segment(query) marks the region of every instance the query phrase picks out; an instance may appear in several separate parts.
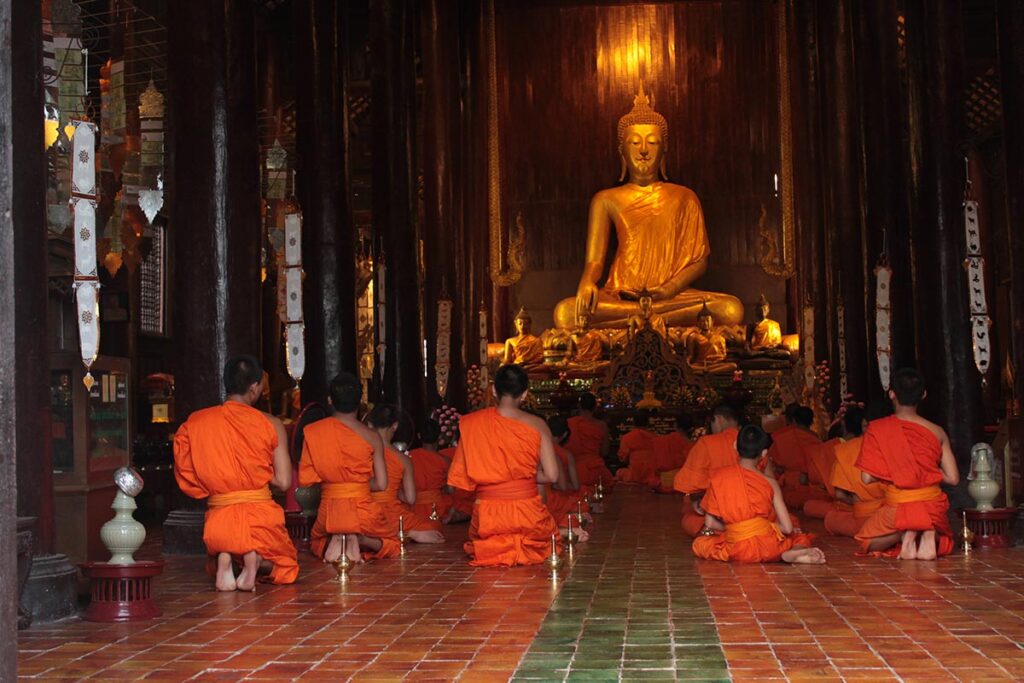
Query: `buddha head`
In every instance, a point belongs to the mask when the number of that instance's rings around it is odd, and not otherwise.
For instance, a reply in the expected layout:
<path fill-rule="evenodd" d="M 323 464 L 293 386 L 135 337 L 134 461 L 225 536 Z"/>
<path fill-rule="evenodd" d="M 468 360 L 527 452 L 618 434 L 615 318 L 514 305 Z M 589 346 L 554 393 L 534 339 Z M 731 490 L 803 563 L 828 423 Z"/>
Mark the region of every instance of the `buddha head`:
<path fill-rule="evenodd" d="M 764 294 L 762 293 L 757 305 L 757 310 L 758 320 L 761 321 L 768 319 L 770 312 L 770 305 Z"/>
<path fill-rule="evenodd" d="M 660 171 L 661 177 L 667 179 L 665 168 L 665 154 L 667 146 L 668 128 L 666 119 L 654 110 L 649 97 L 645 94 L 641 83 L 640 91 L 634 99 L 633 109 L 619 120 L 617 128 L 621 167 L 620 182 L 628 177 L 630 181 L 640 185 L 647 185 L 655 181 Z"/>
<path fill-rule="evenodd" d="M 713 317 L 707 306 L 707 302 L 705 301 L 697 317 L 697 325 L 698 329 L 702 334 L 707 335 L 712 332 L 714 323 Z"/>
<path fill-rule="evenodd" d="M 530 334 L 531 326 L 532 322 L 531 318 L 525 309 L 525 307 L 521 307 L 514 320 L 516 331 L 518 335 L 523 335 Z"/>
<path fill-rule="evenodd" d="M 650 294 L 645 291 L 640 293 L 639 304 L 640 314 L 643 320 L 649 320 L 652 314 L 653 300 Z"/>
<path fill-rule="evenodd" d="M 583 334 L 589 329 L 590 313 L 584 310 L 578 313 L 576 321 L 576 332 Z"/>

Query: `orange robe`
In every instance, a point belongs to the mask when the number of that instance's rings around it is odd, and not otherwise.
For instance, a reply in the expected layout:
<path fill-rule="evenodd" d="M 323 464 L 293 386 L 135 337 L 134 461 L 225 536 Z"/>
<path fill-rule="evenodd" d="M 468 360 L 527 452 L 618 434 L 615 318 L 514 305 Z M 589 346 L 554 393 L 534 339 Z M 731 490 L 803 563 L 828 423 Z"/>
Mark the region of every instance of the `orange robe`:
<path fill-rule="evenodd" d="M 853 537 L 859 532 L 865 521 L 873 515 L 884 503 L 884 485 L 879 482 L 864 484 L 861 478 L 861 471 L 855 465 L 863 442 L 863 436 L 840 443 L 835 447 L 836 459 L 831 472 L 830 484 L 833 490 L 837 488 L 847 491 L 857 496 L 860 501 L 852 505 L 836 502 L 834 509 L 825 516 L 825 527 L 829 534 Z"/>
<path fill-rule="evenodd" d="M 567 526 L 567 514 L 576 513 L 578 508 L 577 503 L 581 501 L 586 492 L 582 489 L 575 491 L 558 489 L 549 485 L 545 503 L 553 518 L 559 526 Z M 555 451 L 560 461 L 560 465 L 567 475 L 568 482 L 569 451 L 561 446 L 555 444 Z M 582 506 L 582 512 L 589 512 L 589 507 L 585 502 Z"/>
<path fill-rule="evenodd" d="M 476 497 L 475 491 L 473 491 L 452 487 L 453 489 L 451 494 L 452 508 L 468 517 L 472 516 Z M 451 447 L 440 451 L 441 456 L 448 459 L 450 469 L 450 464 L 453 459 L 457 448 Z"/>
<path fill-rule="evenodd" d="M 428 519 L 436 509 L 437 516 L 441 519 L 445 517 L 452 506 L 452 496 L 444 491 L 450 460 L 436 452 L 423 448 L 411 450 L 409 456 L 413 463 L 414 471 L 414 478 L 417 492 L 416 503 L 410 508 L 417 514 Z"/>
<path fill-rule="evenodd" d="M 594 488 L 600 481 L 605 489 L 610 490 L 614 485 L 614 476 L 608 468 L 601 454 L 601 450 L 608 428 L 599 420 L 575 415 L 567 420 L 570 431 L 570 436 L 565 446 L 574 456 L 581 485 Z"/>
<path fill-rule="evenodd" d="M 398 454 L 390 448 L 385 447 L 385 461 L 388 478 L 388 486 L 382 491 L 371 492 L 371 499 L 382 508 L 389 521 L 394 527 L 396 531 L 396 536 L 390 539 L 382 539 L 398 544 L 397 532 L 400 517 L 402 522 L 405 532 L 421 530 L 441 530 L 441 521 L 432 521 L 426 516 L 422 516 L 416 513 L 399 499 L 398 494 L 403 484 L 404 466 Z"/>
<path fill-rule="evenodd" d="M 388 541 L 397 536 L 397 518 L 389 520 L 383 508 L 372 500 L 370 482 L 373 477 L 373 446 L 355 432 L 335 418 L 325 418 L 309 425 L 304 429 L 304 442 L 299 474 L 299 483 L 302 487 L 322 482 L 319 511 L 311 533 L 311 551 L 318 557 L 322 557 L 332 534 L 353 533 L 382 539 L 382 549 L 369 557 L 382 558 L 397 556 L 399 552 L 398 544 Z"/>
<path fill-rule="evenodd" d="M 471 557 L 471 566 L 510 566 L 542 563 L 551 552 L 551 536 L 558 534 L 557 525 L 537 493 L 536 476 L 539 462 L 540 434 L 526 424 L 500 415 L 496 408 L 487 408 L 464 416 L 460 422 L 461 439 L 452 462 L 448 480 L 450 486 L 477 492 L 465 550 Z"/>
<path fill-rule="evenodd" d="M 808 475 L 810 453 L 818 448 L 821 443 L 817 436 L 807 430 L 790 425 L 772 432 L 773 444 L 769 451 L 769 456 L 774 463 L 786 471 L 778 478 L 787 507 L 800 510 L 808 500 L 814 499 L 827 500 L 828 496 L 801 481 L 801 475 Z"/>
<path fill-rule="evenodd" d="M 643 483 L 655 475 L 653 445 L 656 438 L 655 434 L 643 428 L 634 428 L 621 438 L 618 453 L 619 460 L 627 465 L 615 472 L 617 480 L 624 482 Z"/>
<path fill-rule="evenodd" d="M 215 556 L 223 551 L 237 557 L 253 551 L 274 565 L 269 578 L 276 584 L 289 584 L 295 581 L 299 572 L 296 550 L 285 528 L 283 509 L 272 498 L 268 486 L 274 475 L 273 455 L 278 443 L 277 433 L 269 419 L 260 411 L 238 402 L 230 401 L 221 405 L 193 412 L 174 437 L 175 476 L 181 491 L 192 498 L 208 498 L 203 537 L 209 555 Z M 215 574 L 215 562 L 209 562 L 206 569 Z"/>
<path fill-rule="evenodd" d="M 699 536 L 694 539 L 692 547 L 695 556 L 705 559 L 751 563 L 780 561 L 782 554 L 796 545 L 811 547 L 814 538 L 806 534 L 794 534 L 786 537 L 771 519 L 774 514 L 773 498 L 774 490 L 765 476 L 736 464 L 716 470 L 711 476 L 708 488 L 701 504 L 707 512 L 721 519 L 726 527 L 725 532 L 709 536 Z"/>
<path fill-rule="evenodd" d="M 949 505 L 947 497 L 941 490 L 942 472 L 939 466 L 942 451 L 940 442 L 931 431 L 920 425 L 891 416 L 870 423 L 855 466 L 884 483 L 885 504 L 865 522 L 855 537 L 861 544 L 862 550 L 867 551 L 868 543 L 874 538 L 908 530 L 918 531 L 935 530 L 938 537 L 938 555 L 950 554 L 953 547 L 952 531 L 947 516 Z M 894 547 L 884 553 L 893 556 L 899 555 L 900 545 L 897 541 Z"/>
<path fill-rule="evenodd" d="M 705 435 L 695 442 L 688 455 L 685 462 L 675 477 L 673 484 L 675 490 L 692 495 L 701 493 L 707 489 L 711 474 L 719 468 L 737 464 L 739 455 L 735 447 L 739 429 L 729 428 L 718 434 Z M 689 495 L 683 504 L 682 526 L 685 532 L 692 537 L 697 536 L 704 525 L 704 517 L 695 513 Z"/>
<path fill-rule="evenodd" d="M 806 517 L 824 519 L 826 515 L 836 507 L 836 502 L 834 498 L 834 489 L 830 481 L 831 473 L 835 460 L 835 447 L 842 442 L 839 438 L 834 438 L 809 449 L 807 453 L 808 476 L 809 486 L 815 491 L 815 497 L 806 501 L 803 507 L 803 511 Z"/>

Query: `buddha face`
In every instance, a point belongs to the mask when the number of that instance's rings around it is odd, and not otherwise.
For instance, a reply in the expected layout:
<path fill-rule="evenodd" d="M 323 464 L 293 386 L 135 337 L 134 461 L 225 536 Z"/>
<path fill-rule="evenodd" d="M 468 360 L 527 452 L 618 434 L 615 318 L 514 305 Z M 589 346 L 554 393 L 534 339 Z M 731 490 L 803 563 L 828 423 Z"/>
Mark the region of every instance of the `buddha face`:
<path fill-rule="evenodd" d="M 639 184 L 648 184 L 656 179 L 659 167 L 664 154 L 665 147 L 660 128 L 656 125 L 648 124 L 638 124 L 627 127 L 620 151 L 623 162 L 628 172 L 630 181 Z"/>
<path fill-rule="evenodd" d="M 652 297 L 644 295 L 640 297 L 639 304 L 640 310 L 643 317 L 645 319 L 649 318 L 652 310 Z"/>
<path fill-rule="evenodd" d="M 706 315 L 702 315 L 698 317 L 697 323 L 699 331 L 705 335 L 709 334 L 712 330 L 713 326 L 713 320 L 711 316 Z"/>
<path fill-rule="evenodd" d="M 577 325 L 576 327 L 578 332 L 586 332 L 589 326 L 589 322 L 590 316 L 585 312 L 581 312 L 577 317 Z"/>
<path fill-rule="evenodd" d="M 524 335 L 530 333 L 531 325 L 531 319 L 524 317 L 520 317 L 515 319 L 515 324 L 516 330 L 518 335 Z"/>
<path fill-rule="evenodd" d="M 766 302 L 758 305 L 758 314 L 760 320 L 764 320 L 768 319 L 770 312 L 770 305 Z"/>

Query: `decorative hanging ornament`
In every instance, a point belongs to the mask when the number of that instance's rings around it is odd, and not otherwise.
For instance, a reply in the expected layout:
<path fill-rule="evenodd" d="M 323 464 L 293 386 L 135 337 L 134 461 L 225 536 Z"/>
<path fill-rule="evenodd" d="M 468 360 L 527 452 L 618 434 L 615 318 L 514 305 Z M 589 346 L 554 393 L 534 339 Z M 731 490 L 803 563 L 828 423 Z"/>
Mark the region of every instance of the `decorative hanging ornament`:
<path fill-rule="evenodd" d="M 100 337 L 98 291 L 100 286 L 97 272 L 96 243 L 96 209 L 97 195 L 95 161 L 96 128 L 94 124 L 82 121 L 72 121 L 75 130 L 71 152 L 72 182 L 72 195 L 70 203 L 74 216 L 74 229 L 75 271 L 73 277 L 80 344 L 80 353 L 86 372 L 83 382 L 87 389 L 91 389 L 94 383 L 90 367 L 99 355 Z"/>
<path fill-rule="evenodd" d="M 991 341 L 990 336 L 991 320 L 988 315 L 984 273 L 985 261 L 982 255 L 982 248 L 978 210 L 979 204 L 972 197 L 969 165 L 965 159 L 966 170 L 965 199 L 963 206 L 966 248 L 967 254 L 964 264 L 967 275 L 967 282 L 971 321 L 970 322 L 974 360 L 977 368 L 982 377 L 982 386 L 987 384 L 986 375 L 991 365 Z"/>
<path fill-rule="evenodd" d="M 385 371 L 386 349 L 386 269 L 383 249 L 378 257 L 376 291 L 377 301 L 377 320 L 378 342 L 376 348 L 379 366 L 379 377 L 383 379 Z"/>
<path fill-rule="evenodd" d="M 283 290 L 284 302 L 287 355 L 287 367 L 290 375 L 297 383 L 303 378 L 305 367 L 304 322 L 302 291 L 303 272 L 301 255 L 302 223 L 302 215 L 299 210 L 285 215 L 285 227 L 284 272 L 285 286 Z"/>
<path fill-rule="evenodd" d="M 837 325 L 838 353 L 840 392 L 840 401 L 844 400 L 848 393 L 847 366 L 846 358 L 845 333 L 845 306 L 840 302 L 837 307 Z"/>
<path fill-rule="evenodd" d="M 444 292 L 437 305 L 437 329 L 435 375 L 437 393 L 442 400 L 446 398 L 450 369 L 450 352 L 451 318 L 453 302 Z"/>
<path fill-rule="evenodd" d="M 891 332 L 891 285 L 893 272 L 888 263 L 886 256 L 883 252 L 874 271 L 876 278 L 876 355 L 880 381 L 882 386 L 886 391 L 890 388 L 891 380 L 892 337 Z"/>
<path fill-rule="evenodd" d="M 481 302 L 478 318 L 479 352 L 479 360 L 481 375 L 480 382 L 481 388 L 486 388 L 488 381 L 488 314 L 483 302 Z"/>
<path fill-rule="evenodd" d="M 803 337 L 800 342 L 800 348 L 803 354 L 805 387 L 809 390 L 813 390 L 816 382 L 815 364 L 814 323 L 815 325 L 814 307 L 808 303 L 803 307 Z"/>

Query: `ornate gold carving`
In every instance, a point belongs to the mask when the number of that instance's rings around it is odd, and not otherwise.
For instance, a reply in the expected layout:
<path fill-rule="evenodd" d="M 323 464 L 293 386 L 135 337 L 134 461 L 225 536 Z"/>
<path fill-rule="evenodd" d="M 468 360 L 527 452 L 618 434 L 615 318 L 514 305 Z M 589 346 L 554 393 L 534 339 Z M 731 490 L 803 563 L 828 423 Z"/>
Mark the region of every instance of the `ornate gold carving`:
<path fill-rule="evenodd" d="M 140 118 L 163 118 L 164 114 L 164 96 L 156 88 L 152 78 L 144 91 L 140 94 L 139 101 L 139 114 Z"/>

